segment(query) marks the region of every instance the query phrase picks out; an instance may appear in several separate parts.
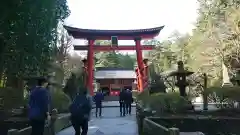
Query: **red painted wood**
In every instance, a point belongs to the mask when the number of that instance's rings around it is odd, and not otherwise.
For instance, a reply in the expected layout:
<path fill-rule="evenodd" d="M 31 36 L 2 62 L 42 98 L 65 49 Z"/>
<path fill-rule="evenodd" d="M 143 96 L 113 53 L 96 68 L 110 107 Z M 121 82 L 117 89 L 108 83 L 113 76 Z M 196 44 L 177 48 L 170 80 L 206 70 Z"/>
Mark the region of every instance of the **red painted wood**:
<path fill-rule="evenodd" d="M 93 77 L 94 56 L 94 51 L 104 51 L 123 50 L 136 50 L 137 55 L 138 69 L 141 69 L 139 70 L 138 71 L 137 80 L 140 92 L 143 91 L 144 84 L 143 83 L 144 73 L 141 72 L 143 71 L 144 72 L 144 68 L 142 54 L 142 50 L 150 50 L 154 49 L 155 46 L 141 46 L 141 39 L 151 39 L 157 36 L 164 26 L 153 28 L 155 29 L 146 29 L 127 31 L 122 31 L 96 30 L 82 29 L 66 26 L 63 28 L 67 29 L 68 33 L 74 37 L 76 39 L 86 39 L 93 38 L 87 41 L 89 41 L 89 45 L 87 46 L 76 46 L 75 44 L 74 49 L 77 50 L 88 50 L 87 61 L 87 66 L 83 69 L 87 70 L 88 77 L 87 78 L 87 85 L 90 91 L 91 96 L 92 95 L 94 94 L 93 81 L 94 75 Z M 136 42 L 136 46 L 98 46 L 94 45 L 94 40 L 111 40 L 112 35 L 113 36 L 117 36 L 119 41 L 120 40 L 134 40 Z M 125 85 L 125 83 L 128 84 L 128 82 L 122 81 L 119 83 Z M 135 40 L 136 36 L 139 40 Z M 101 36 L 104 35 L 106 36 Z"/>
<path fill-rule="evenodd" d="M 157 34 L 148 34 L 137 36 L 140 37 L 142 38 L 140 39 L 152 39 L 157 36 L 158 36 L 159 33 L 155 33 Z M 136 36 L 137 35 L 132 35 L 134 36 L 118 36 L 118 40 L 134 40 Z M 111 40 L 111 36 L 95 36 L 95 38 L 94 36 L 95 40 Z M 89 37 L 87 37 L 83 35 L 84 36 L 80 35 L 77 35 L 73 37 L 76 39 L 86 39 Z"/>
<path fill-rule="evenodd" d="M 88 74 L 88 87 L 90 91 L 90 95 L 92 95 L 93 97 L 94 93 L 93 80 L 94 76 L 93 71 L 94 73 L 93 68 L 94 70 L 94 49 L 93 44 L 94 46 L 94 40 L 88 40 L 89 44 L 87 58 L 88 56 L 87 60 Z"/>
<path fill-rule="evenodd" d="M 141 79 L 141 75 L 139 71 L 141 71 L 137 68 L 136 72 L 137 76 L 137 89 L 140 93 L 140 91 L 142 87 L 142 84 L 141 81 L 142 83 Z"/>
<path fill-rule="evenodd" d="M 122 45 L 118 46 L 102 45 L 94 45 L 93 47 L 95 51 L 106 51 L 121 50 L 136 50 L 137 47 L 135 46 L 128 46 L 124 45 L 126 46 L 120 46 Z M 152 50 L 156 47 L 153 45 L 142 45 L 144 46 L 140 46 L 140 50 Z M 89 46 L 89 45 L 80 46 L 74 45 L 74 50 L 88 50 Z"/>
<path fill-rule="evenodd" d="M 143 80 L 144 84 L 143 88 L 144 90 L 147 86 L 148 88 L 148 77 L 149 73 L 148 72 L 149 68 L 148 70 L 148 60 L 146 59 L 143 60 L 144 66 L 144 75 Z"/>
<path fill-rule="evenodd" d="M 136 44 L 136 50 L 137 60 L 139 71 L 140 69 L 139 74 L 140 75 L 139 82 L 140 86 L 139 91 L 142 92 L 143 90 L 143 81 L 142 76 L 143 78 L 143 72 L 142 74 L 141 70 L 144 69 L 143 56 L 142 55 L 141 44 L 141 40 L 135 40 Z"/>
<path fill-rule="evenodd" d="M 120 84 L 126 86 L 131 86 L 134 81 L 134 79 L 100 79 L 96 81 L 101 84 L 99 85 L 102 86 L 100 85 L 104 86 L 102 85 L 115 84 Z"/>
<path fill-rule="evenodd" d="M 90 29 L 86 29 L 73 27 L 64 25 L 64 27 L 68 32 L 68 33 L 74 37 L 78 36 L 83 38 L 94 37 L 99 37 L 103 36 L 107 37 L 112 36 L 116 36 L 121 37 L 119 36 L 134 37 L 138 37 L 146 35 L 158 35 L 160 32 L 164 27 L 164 26 L 155 27 L 153 28 L 141 29 L 123 30 L 108 30 Z"/>

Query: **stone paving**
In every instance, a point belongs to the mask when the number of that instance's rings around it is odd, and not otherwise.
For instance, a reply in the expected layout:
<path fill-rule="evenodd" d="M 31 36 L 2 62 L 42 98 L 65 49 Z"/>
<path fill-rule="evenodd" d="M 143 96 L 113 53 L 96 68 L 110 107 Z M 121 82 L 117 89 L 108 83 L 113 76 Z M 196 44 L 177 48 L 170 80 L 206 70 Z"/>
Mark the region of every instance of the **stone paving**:
<path fill-rule="evenodd" d="M 102 118 L 96 118 L 94 117 L 95 111 L 94 113 L 95 108 L 94 110 L 93 108 L 92 117 L 89 123 L 89 130 L 88 135 L 137 135 L 137 127 L 135 117 L 135 107 L 133 107 L 133 111 L 132 114 L 134 115 L 129 115 L 124 117 L 120 117 L 119 110 L 119 108 L 115 107 L 111 107 L 113 108 L 103 108 L 102 113 L 103 114 Z M 64 130 L 57 134 L 58 135 L 74 135 L 74 131 L 72 127 L 71 127 Z"/>
<path fill-rule="evenodd" d="M 119 101 L 104 101 L 102 104 L 103 107 L 118 107 L 119 105 Z M 136 106 L 135 102 L 134 104 L 133 102 L 132 106 Z M 92 106 L 95 107 L 95 105 Z"/>
<path fill-rule="evenodd" d="M 204 135 L 204 133 L 200 132 L 180 132 L 180 135 Z"/>
<path fill-rule="evenodd" d="M 119 107 L 115 107 L 119 105 L 120 104 L 116 101 L 113 101 L 109 102 L 104 102 L 104 104 L 103 105 L 107 108 L 103 108 L 102 111 L 102 118 L 96 118 L 95 115 L 95 109 L 93 109 L 91 116 L 92 116 L 90 121 L 89 122 L 89 130 L 88 135 L 138 135 L 136 120 L 135 121 L 136 115 L 136 110 L 135 105 L 133 105 L 132 110 L 132 115 L 128 115 L 124 117 L 120 117 L 119 111 Z M 71 127 L 68 128 L 56 134 L 59 135 L 74 135 L 74 129 Z M 203 135 L 203 133 L 199 132 L 180 132 L 180 135 Z M 201 109 L 201 107 L 198 107 L 198 109 Z"/>

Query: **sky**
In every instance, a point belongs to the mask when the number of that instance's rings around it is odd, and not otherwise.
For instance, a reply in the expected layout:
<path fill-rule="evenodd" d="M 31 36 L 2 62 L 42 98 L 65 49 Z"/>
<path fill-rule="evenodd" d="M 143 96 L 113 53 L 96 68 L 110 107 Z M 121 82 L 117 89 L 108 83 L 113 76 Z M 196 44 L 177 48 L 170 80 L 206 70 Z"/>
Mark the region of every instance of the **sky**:
<path fill-rule="evenodd" d="M 69 17 L 65 20 L 65 24 L 68 25 L 80 28 L 93 29 L 121 30 L 130 29 L 138 29 L 151 28 L 160 26 L 164 25 L 165 27 L 160 34 L 156 39 L 160 40 L 164 40 L 168 38 L 174 31 L 178 31 L 181 33 L 190 33 L 194 26 L 197 17 L 197 13 L 198 5 L 197 0 L 67 0 L 71 13 Z M 129 44 L 134 45 L 134 41 L 119 41 L 119 44 Z M 83 41 L 76 41 L 73 43 L 79 44 L 83 44 Z"/>

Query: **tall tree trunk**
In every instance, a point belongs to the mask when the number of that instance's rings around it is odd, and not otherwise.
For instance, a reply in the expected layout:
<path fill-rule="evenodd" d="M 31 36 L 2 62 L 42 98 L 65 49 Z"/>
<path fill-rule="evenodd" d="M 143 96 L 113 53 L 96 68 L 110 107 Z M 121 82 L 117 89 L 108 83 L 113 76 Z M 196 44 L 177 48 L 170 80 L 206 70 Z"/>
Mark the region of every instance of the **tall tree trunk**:
<path fill-rule="evenodd" d="M 3 62 L 4 64 L 3 59 L 3 55 L 5 46 L 4 42 L 2 38 L 0 38 L 0 83 L 2 81 L 3 75 L 4 69 L 3 71 L 4 67 L 4 65 Z"/>

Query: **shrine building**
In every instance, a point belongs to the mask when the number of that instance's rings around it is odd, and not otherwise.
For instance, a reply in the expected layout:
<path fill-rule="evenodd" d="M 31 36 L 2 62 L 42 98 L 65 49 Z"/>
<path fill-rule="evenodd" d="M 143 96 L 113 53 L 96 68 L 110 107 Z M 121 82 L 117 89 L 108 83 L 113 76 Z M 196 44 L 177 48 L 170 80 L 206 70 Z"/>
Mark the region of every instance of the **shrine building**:
<path fill-rule="evenodd" d="M 131 90 L 135 89 L 135 84 L 134 84 L 136 77 L 136 75 L 135 70 L 128 69 L 124 68 L 107 68 L 103 67 L 105 68 L 97 68 L 97 69 L 94 76 L 95 80 L 98 84 L 98 90 L 99 90 L 107 94 L 108 95 L 114 96 L 118 96 L 121 89 L 127 89 Z"/>

